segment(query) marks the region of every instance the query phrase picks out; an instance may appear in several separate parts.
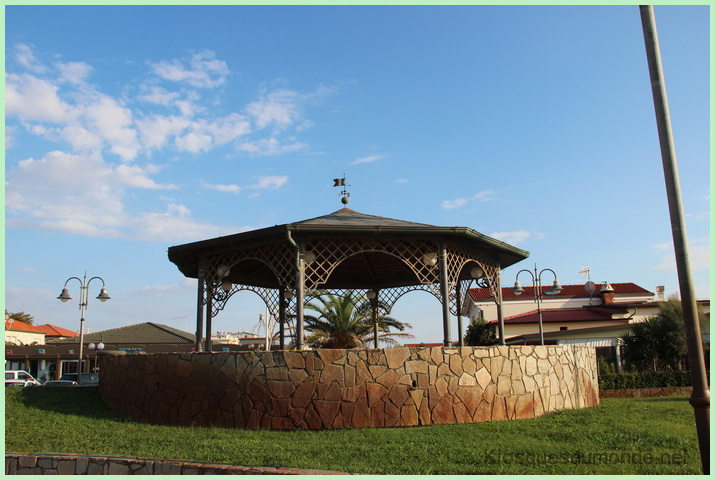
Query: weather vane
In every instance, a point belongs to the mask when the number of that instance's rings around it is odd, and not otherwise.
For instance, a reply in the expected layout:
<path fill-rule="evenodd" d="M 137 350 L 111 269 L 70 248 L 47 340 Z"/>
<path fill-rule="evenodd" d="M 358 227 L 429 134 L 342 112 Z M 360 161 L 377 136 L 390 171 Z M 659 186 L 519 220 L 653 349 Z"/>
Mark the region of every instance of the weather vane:
<path fill-rule="evenodd" d="M 345 184 L 346 178 L 344 173 L 343 177 L 334 179 L 334 183 L 333 187 L 344 187 L 339 194 L 342 196 L 341 201 L 345 206 L 349 201 L 350 193 L 346 190 L 345 186 L 350 186 Z"/>

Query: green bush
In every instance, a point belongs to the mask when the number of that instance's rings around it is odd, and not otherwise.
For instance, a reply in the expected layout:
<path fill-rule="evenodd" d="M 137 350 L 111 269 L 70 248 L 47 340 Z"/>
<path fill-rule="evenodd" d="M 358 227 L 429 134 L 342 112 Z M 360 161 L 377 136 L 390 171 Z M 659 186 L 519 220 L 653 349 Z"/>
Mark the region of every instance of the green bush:
<path fill-rule="evenodd" d="M 647 372 L 633 372 L 611 373 L 602 372 L 599 376 L 599 386 L 601 390 L 620 389 L 649 388 L 692 386 L 690 371 L 683 371 L 663 370 L 665 371 Z"/>

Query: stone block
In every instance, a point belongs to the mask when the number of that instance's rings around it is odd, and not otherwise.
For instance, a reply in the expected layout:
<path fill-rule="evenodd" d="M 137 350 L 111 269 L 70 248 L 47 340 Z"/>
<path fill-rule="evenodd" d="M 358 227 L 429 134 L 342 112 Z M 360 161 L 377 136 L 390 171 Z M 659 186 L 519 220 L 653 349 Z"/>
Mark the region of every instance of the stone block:
<path fill-rule="evenodd" d="M 507 376 L 499 376 L 497 380 L 497 395 L 507 395 L 512 393 L 512 386 L 511 377 Z"/>
<path fill-rule="evenodd" d="M 456 419 L 453 408 L 453 397 L 443 397 L 432 409 L 432 420 L 434 424 L 451 424 L 456 423 Z"/>
<path fill-rule="evenodd" d="M 465 356 L 462 361 L 462 365 L 463 371 L 473 376 L 476 372 L 476 363 L 473 358 L 470 357 L 472 356 Z"/>
<path fill-rule="evenodd" d="M 394 347 L 385 349 L 385 356 L 388 368 L 393 370 L 403 366 L 406 360 L 410 358 L 411 353 L 409 348 L 405 347 Z"/>
<path fill-rule="evenodd" d="M 269 367 L 265 369 L 266 380 L 288 380 L 288 370 L 284 367 Z"/>
<path fill-rule="evenodd" d="M 462 374 L 459 378 L 458 382 L 459 386 L 473 386 L 477 385 L 477 381 L 475 377 L 473 375 L 469 374 L 466 371 L 462 373 Z"/>
<path fill-rule="evenodd" d="M 519 419 L 530 418 L 534 418 L 535 414 L 534 403 L 534 395 L 532 394 L 519 395 L 515 408 L 516 412 L 515 418 Z"/>
<path fill-rule="evenodd" d="M 400 420 L 398 424 L 400 426 L 414 426 L 419 425 L 419 419 L 418 408 L 414 405 L 403 405 L 400 411 Z"/>
<path fill-rule="evenodd" d="M 321 398 L 325 400 L 338 401 L 342 400 L 344 388 L 336 382 L 330 384 L 326 392 Z"/>
<path fill-rule="evenodd" d="M 405 362 L 405 369 L 406 373 L 419 373 L 428 374 L 428 363 L 423 360 L 410 360 Z"/>
<path fill-rule="evenodd" d="M 476 422 L 484 422 L 491 421 L 492 405 L 485 401 L 481 401 L 478 405 L 472 419 Z"/>
<path fill-rule="evenodd" d="M 319 349 L 315 351 L 324 365 L 328 365 L 335 362 L 346 355 L 346 350 L 336 349 Z M 344 364 L 344 358 L 342 362 Z"/>
<path fill-rule="evenodd" d="M 302 383 L 308 376 L 304 369 L 291 368 L 288 372 L 288 377 L 291 382 L 296 385 Z"/>
<path fill-rule="evenodd" d="M 354 404 L 353 414 L 351 424 L 354 427 L 367 427 L 371 425 L 371 412 L 366 398 L 359 398 Z"/>
<path fill-rule="evenodd" d="M 548 357 L 548 351 L 546 346 L 539 345 L 534 347 L 534 352 L 535 356 L 539 359 L 547 359 Z"/>
<path fill-rule="evenodd" d="M 385 401 L 381 400 L 370 406 L 371 422 L 371 427 L 380 427 L 384 425 L 385 417 Z"/>
<path fill-rule="evenodd" d="M 481 400 L 481 392 L 475 387 L 462 387 L 460 386 L 456 392 L 456 396 L 466 408 L 470 416 L 474 416 L 477 407 Z"/>
<path fill-rule="evenodd" d="M 393 427 L 398 425 L 400 421 L 400 407 L 396 406 L 392 401 L 386 401 L 384 408 L 384 422 L 383 426 L 388 427 Z"/>
<path fill-rule="evenodd" d="M 490 360 L 490 366 L 486 367 L 489 369 L 492 379 L 492 381 L 496 383 L 498 377 L 501 373 L 503 367 L 504 361 L 504 357 L 500 356 L 496 357 L 492 357 Z"/>
<path fill-rule="evenodd" d="M 390 389 L 396 382 L 398 377 L 394 370 L 388 369 L 376 378 L 376 382 L 384 386 L 385 388 Z"/>
<path fill-rule="evenodd" d="M 463 372 L 462 364 L 462 360 L 461 356 L 457 355 L 449 355 L 449 365 L 450 369 L 455 375 L 460 376 Z"/>
<path fill-rule="evenodd" d="M 442 364 L 444 361 L 444 355 L 442 351 L 442 347 L 433 347 L 429 349 L 431 362 L 438 366 Z"/>
<path fill-rule="evenodd" d="M 327 384 L 335 382 L 338 382 L 344 385 L 345 379 L 344 371 L 344 367 L 339 365 L 330 364 L 326 364 L 320 375 L 320 383 Z"/>
<path fill-rule="evenodd" d="M 292 398 L 292 406 L 296 408 L 306 408 L 310 402 L 316 389 L 316 384 L 312 383 L 302 383 L 296 387 L 295 391 Z"/>
<path fill-rule="evenodd" d="M 317 400 L 314 403 L 315 408 L 319 416 L 322 423 L 323 427 L 328 428 L 332 428 L 335 418 L 340 410 L 341 401 Z"/>
<path fill-rule="evenodd" d="M 476 381 L 483 390 L 492 382 L 492 377 L 490 372 L 486 368 L 482 367 L 477 371 L 475 375 Z"/>
<path fill-rule="evenodd" d="M 537 361 L 537 367 L 538 373 L 542 374 L 546 374 L 550 372 L 551 370 L 551 365 L 549 361 L 544 359 L 540 359 L 538 360 Z"/>
<path fill-rule="evenodd" d="M 394 385 L 390 390 L 387 396 L 388 400 L 397 407 L 401 407 L 410 397 L 410 392 L 407 386 L 399 385 Z"/>
<path fill-rule="evenodd" d="M 443 397 L 447 395 L 448 391 L 448 383 L 445 377 L 442 377 L 438 378 L 434 386 L 437 393 L 440 397 Z"/>
<path fill-rule="evenodd" d="M 506 407 L 506 403 L 504 397 L 496 396 L 492 404 L 492 415 L 491 417 L 493 421 L 507 420 L 508 418 Z"/>
<path fill-rule="evenodd" d="M 516 411 L 516 405 L 518 400 L 518 396 L 514 395 L 506 395 L 505 398 L 506 410 L 508 419 L 514 419 Z"/>
<path fill-rule="evenodd" d="M 424 396 L 424 391 L 422 390 L 409 390 L 409 394 L 417 410 L 419 410 L 421 406 Z"/>
<path fill-rule="evenodd" d="M 471 423 L 471 416 L 468 410 L 465 405 L 458 401 L 455 401 L 453 405 L 453 410 L 456 423 Z"/>
<path fill-rule="evenodd" d="M 385 387 L 379 384 L 375 383 L 366 383 L 366 389 L 368 404 L 371 407 L 378 402 L 384 400 L 388 391 Z"/>

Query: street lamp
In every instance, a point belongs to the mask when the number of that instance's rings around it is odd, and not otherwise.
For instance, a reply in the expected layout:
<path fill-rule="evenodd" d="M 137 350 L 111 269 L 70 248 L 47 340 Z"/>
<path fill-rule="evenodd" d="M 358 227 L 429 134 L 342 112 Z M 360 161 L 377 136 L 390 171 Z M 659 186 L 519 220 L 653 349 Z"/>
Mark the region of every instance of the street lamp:
<path fill-rule="evenodd" d="M 91 282 L 96 279 L 100 280 L 102 283 L 102 287 L 99 294 L 96 298 L 101 301 L 104 302 L 111 298 L 106 291 L 104 280 L 100 277 L 96 276 L 87 280 L 87 276 L 85 271 L 84 278 L 72 277 L 68 278 L 65 283 L 61 293 L 57 298 L 63 302 L 71 300 L 67 287 L 67 285 L 71 280 L 75 280 L 79 281 L 81 285 L 79 306 L 81 319 L 80 320 L 79 358 L 78 367 L 78 383 L 81 383 L 81 373 L 83 349 L 84 326 L 85 318 L 85 313 L 88 302 L 88 287 Z"/>
<path fill-rule="evenodd" d="M 521 295 L 524 291 L 518 279 L 519 275 L 523 272 L 529 273 L 532 279 L 534 294 L 534 298 L 537 304 L 538 323 L 539 331 L 540 344 L 544 345 L 543 325 L 542 314 L 540 306 L 542 291 L 541 275 L 546 271 L 551 272 L 554 276 L 553 288 L 548 292 L 543 293 L 554 295 L 562 291 L 562 288 L 557 278 L 556 273 L 552 270 L 547 268 L 540 270 L 539 272 L 535 264 L 534 272 L 524 269 L 519 271 L 516 276 L 516 280 L 512 292 L 516 295 Z"/>
<path fill-rule="evenodd" d="M 96 349 L 97 351 L 94 356 L 94 367 L 93 369 L 94 373 L 97 373 L 97 354 L 100 350 L 104 349 L 105 345 L 100 341 L 101 342 L 96 345 L 94 343 L 90 343 L 87 347 L 91 350 L 95 350 Z"/>

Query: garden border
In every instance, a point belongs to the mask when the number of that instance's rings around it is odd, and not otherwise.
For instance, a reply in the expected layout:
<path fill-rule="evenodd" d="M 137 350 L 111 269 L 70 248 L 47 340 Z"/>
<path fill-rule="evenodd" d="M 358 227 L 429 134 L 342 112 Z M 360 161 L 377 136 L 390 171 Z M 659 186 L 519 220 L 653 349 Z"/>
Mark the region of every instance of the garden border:
<path fill-rule="evenodd" d="M 5 475 L 186 475 L 209 474 L 244 475 L 351 475 L 347 473 L 330 471 L 281 467 L 253 466 L 238 466 L 224 463 L 192 461 L 106 455 L 85 455 L 61 453 L 37 453 L 5 452 Z"/>

